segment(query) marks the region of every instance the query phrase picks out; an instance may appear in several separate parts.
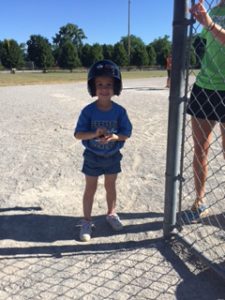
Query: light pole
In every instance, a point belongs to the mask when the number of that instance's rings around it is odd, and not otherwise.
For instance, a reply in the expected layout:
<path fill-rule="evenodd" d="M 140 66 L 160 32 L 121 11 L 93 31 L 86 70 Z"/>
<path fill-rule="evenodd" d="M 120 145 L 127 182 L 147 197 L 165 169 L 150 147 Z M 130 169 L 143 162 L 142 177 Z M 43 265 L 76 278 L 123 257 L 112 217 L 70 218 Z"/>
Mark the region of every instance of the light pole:
<path fill-rule="evenodd" d="M 128 63 L 130 66 L 130 50 L 131 46 L 130 39 L 130 6 L 131 0 L 128 0 Z"/>

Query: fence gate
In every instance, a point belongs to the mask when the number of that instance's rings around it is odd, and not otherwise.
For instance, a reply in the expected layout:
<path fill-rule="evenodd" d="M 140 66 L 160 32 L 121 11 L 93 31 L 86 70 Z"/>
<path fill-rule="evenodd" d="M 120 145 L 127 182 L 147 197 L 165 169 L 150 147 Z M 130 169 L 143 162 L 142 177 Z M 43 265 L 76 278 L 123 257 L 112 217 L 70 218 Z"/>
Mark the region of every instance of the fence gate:
<path fill-rule="evenodd" d="M 183 243 L 211 268 L 225 279 L 225 159 L 224 161 L 225 151 L 222 147 L 222 139 L 221 132 L 225 130 L 225 123 L 217 123 L 213 129 L 212 140 L 209 147 L 208 159 L 207 163 L 208 173 L 206 183 L 206 191 L 205 196 L 206 202 L 209 207 L 209 215 L 199 219 L 193 218 L 191 207 L 196 197 L 194 182 L 193 160 L 194 156 L 194 148 L 191 119 L 190 115 L 186 114 L 186 107 L 189 100 L 192 88 L 197 76 L 206 47 L 203 40 L 198 36 L 202 29 L 201 25 L 193 20 L 188 12 L 188 8 L 195 3 L 195 1 L 179 0 L 174 0 L 173 41 L 172 53 L 173 59 L 171 78 L 168 130 L 167 155 L 165 197 L 164 236 L 167 238 L 173 236 Z M 219 49 L 224 55 L 224 63 L 217 66 L 217 72 L 221 74 L 221 68 L 225 69 L 225 45 L 221 45 Z M 218 4 L 218 0 L 204 1 L 207 11 Z M 217 50 L 211 58 L 212 62 L 215 60 L 215 56 L 219 54 Z M 210 73 L 208 80 L 211 81 L 212 73 Z M 225 24 L 225 18 L 220 18 L 224 23 Z M 199 127 L 201 131 L 201 125 L 199 121 Z"/>

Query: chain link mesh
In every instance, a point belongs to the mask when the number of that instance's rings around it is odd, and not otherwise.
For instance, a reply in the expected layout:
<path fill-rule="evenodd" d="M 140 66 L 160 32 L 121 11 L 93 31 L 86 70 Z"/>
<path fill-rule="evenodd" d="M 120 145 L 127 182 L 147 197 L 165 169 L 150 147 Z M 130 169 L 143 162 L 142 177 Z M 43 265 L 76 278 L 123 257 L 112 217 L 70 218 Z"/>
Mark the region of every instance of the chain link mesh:
<path fill-rule="evenodd" d="M 182 172 L 184 180 L 180 197 L 180 207 L 178 217 L 178 223 L 181 228 L 181 236 L 189 241 L 190 245 L 197 247 L 199 252 L 210 261 L 211 265 L 217 265 L 221 269 L 225 276 L 225 199 L 225 168 L 223 142 L 223 136 L 225 136 L 225 123 L 216 122 L 216 125 L 205 117 L 208 122 L 206 126 L 212 128 L 212 140 L 208 148 L 208 159 L 206 165 L 208 169 L 208 173 L 206 181 L 206 186 L 205 201 L 208 207 L 208 215 L 201 218 L 195 218 L 194 212 L 191 208 L 196 198 L 195 181 L 200 182 L 200 179 L 196 173 L 196 180 L 194 176 L 193 162 L 194 156 L 194 144 L 193 139 L 195 138 L 198 144 L 198 137 L 193 137 L 191 116 L 187 114 L 185 124 L 184 149 L 182 164 L 183 168 Z M 193 36 L 189 38 L 194 41 L 196 61 L 200 68 L 203 56 L 203 50 L 206 46 L 204 42 L 198 35 L 201 30 L 201 26 L 196 22 L 193 26 L 192 30 Z M 194 70 L 191 66 L 189 73 L 188 93 L 187 97 L 189 98 L 199 69 Z M 225 85 L 225 78 L 222 78 L 221 70 L 225 68 L 225 55 L 224 60 L 221 65 L 217 65 L 216 74 L 210 74 L 207 81 L 212 82 L 212 76 L 220 74 L 222 79 Z M 208 12 L 219 2 L 217 1 L 204 1 Z M 206 139 L 204 128 L 202 126 L 201 120 L 195 119 L 198 123 L 199 129 L 203 137 Z M 224 45 L 219 48 L 210 59 L 214 61 L 219 52 L 225 52 Z M 214 114 L 219 118 L 222 116 L 217 116 L 217 112 L 221 114 L 221 110 L 217 111 L 217 107 L 212 105 Z M 199 103 L 199 109 L 198 113 L 205 109 Z M 212 94 L 214 96 L 218 93 L 216 89 Z M 199 168 L 202 166 L 198 160 Z M 225 104 L 225 98 L 221 99 Z M 201 149 L 203 155 L 205 150 Z M 197 96 L 194 101 L 198 101 Z M 213 104 L 211 103 L 209 99 L 209 105 Z M 214 39 L 211 43 L 215 43 Z M 210 43 L 207 47 L 211 47 Z"/>

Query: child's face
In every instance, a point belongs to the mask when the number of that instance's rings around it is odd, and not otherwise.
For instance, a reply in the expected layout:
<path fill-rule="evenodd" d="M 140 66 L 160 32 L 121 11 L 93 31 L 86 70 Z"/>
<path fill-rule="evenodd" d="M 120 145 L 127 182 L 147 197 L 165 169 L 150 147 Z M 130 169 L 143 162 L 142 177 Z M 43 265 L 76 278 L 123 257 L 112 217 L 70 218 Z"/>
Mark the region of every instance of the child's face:
<path fill-rule="evenodd" d="M 97 77 L 96 76 L 95 82 L 96 92 L 96 96 L 97 96 L 99 100 L 103 100 L 108 101 L 106 100 L 111 100 L 111 98 L 114 94 L 114 82 L 113 78 L 109 77 L 101 76 Z"/>

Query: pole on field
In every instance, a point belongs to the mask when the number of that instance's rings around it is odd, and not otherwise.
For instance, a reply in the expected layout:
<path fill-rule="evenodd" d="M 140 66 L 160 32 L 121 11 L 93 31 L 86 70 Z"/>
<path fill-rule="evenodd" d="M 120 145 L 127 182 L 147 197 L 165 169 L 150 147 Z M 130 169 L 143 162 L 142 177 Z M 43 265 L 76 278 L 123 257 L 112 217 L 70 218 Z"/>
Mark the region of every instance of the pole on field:
<path fill-rule="evenodd" d="M 130 55 L 131 49 L 130 51 L 131 46 L 130 37 L 130 6 L 131 0 L 128 0 L 128 65 L 130 65 Z"/>
<path fill-rule="evenodd" d="M 179 173 L 180 171 L 180 160 L 182 129 L 182 118 L 184 109 L 185 85 L 186 49 L 187 31 L 188 21 L 186 15 L 188 10 L 187 7 L 187 0 L 174 0 L 173 32 L 172 45 L 172 59 L 171 82 L 169 101 L 168 131 L 167 138 L 167 153 L 166 166 L 165 183 L 164 216 L 163 229 L 164 237 L 166 238 L 170 237 L 172 232 L 176 225 L 176 216 L 178 200 L 178 190 L 181 177 Z"/>

